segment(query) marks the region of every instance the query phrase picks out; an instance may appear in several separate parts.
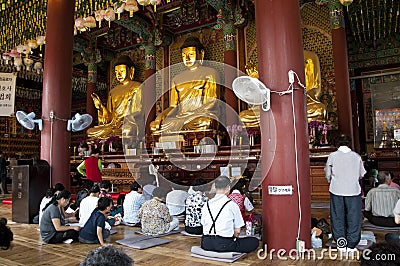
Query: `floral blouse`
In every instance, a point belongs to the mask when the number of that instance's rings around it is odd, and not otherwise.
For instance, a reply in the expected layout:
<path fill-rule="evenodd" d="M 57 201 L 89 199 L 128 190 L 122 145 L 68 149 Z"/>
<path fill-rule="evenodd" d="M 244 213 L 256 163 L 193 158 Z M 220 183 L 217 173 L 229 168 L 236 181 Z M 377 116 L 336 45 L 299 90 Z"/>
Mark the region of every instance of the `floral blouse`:
<path fill-rule="evenodd" d="M 203 192 L 198 191 L 190 195 L 186 200 L 186 212 L 185 225 L 189 227 L 197 227 L 201 226 L 201 214 L 203 205 L 209 200 Z"/>
<path fill-rule="evenodd" d="M 142 232 L 147 235 L 156 235 L 165 233 L 169 230 L 172 219 L 169 213 L 169 211 L 166 205 L 162 203 L 155 199 L 151 199 L 143 204 L 139 211 L 138 216 L 141 222 Z"/>

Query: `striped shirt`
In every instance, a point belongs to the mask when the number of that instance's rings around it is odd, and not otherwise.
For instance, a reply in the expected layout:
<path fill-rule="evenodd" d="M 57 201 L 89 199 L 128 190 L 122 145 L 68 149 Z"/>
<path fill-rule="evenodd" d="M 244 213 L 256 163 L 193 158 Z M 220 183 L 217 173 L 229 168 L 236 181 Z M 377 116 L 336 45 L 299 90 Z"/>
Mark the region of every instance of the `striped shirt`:
<path fill-rule="evenodd" d="M 371 211 L 374 216 L 387 217 L 393 217 L 393 210 L 395 207 L 397 202 L 400 198 L 400 192 L 398 189 L 391 187 L 386 184 L 382 184 L 375 188 L 371 189 L 368 193 L 365 202 L 365 211 Z"/>
<path fill-rule="evenodd" d="M 126 195 L 125 198 L 123 205 L 124 213 L 124 220 L 125 222 L 134 224 L 139 222 L 138 213 L 141 207 L 146 200 L 145 199 L 144 195 L 139 193 L 136 191 L 132 191 Z"/>

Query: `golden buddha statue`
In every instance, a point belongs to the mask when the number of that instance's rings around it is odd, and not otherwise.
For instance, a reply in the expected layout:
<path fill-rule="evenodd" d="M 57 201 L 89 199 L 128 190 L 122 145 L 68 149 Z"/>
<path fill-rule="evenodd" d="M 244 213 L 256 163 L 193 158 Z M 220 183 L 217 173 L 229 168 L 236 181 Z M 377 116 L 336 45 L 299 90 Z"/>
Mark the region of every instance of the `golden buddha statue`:
<path fill-rule="evenodd" d="M 218 82 L 218 73 L 212 68 L 203 66 L 204 52 L 204 48 L 198 38 L 190 37 L 185 40 L 181 48 L 183 62 L 187 69 L 175 76 L 172 80 L 169 101 L 169 107 L 157 116 L 155 120 L 151 122 L 150 126 L 153 133 L 171 133 L 185 131 L 202 131 L 211 128 L 212 119 L 218 120 L 219 110 L 217 104 L 217 100 L 220 96 L 217 84 Z"/>
<path fill-rule="evenodd" d="M 122 135 L 134 136 L 138 137 L 138 126 L 144 125 L 144 116 L 142 110 L 142 92 L 139 82 L 133 81 L 134 71 L 133 63 L 128 56 L 120 56 L 114 66 L 116 77 L 120 84 L 111 89 L 108 95 L 107 106 L 103 105 L 98 95 L 94 93 L 91 95 L 95 106 L 98 110 L 98 126 L 88 129 L 87 133 L 89 138 L 96 139 L 104 139 L 113 136 L 117 136 L 122 137 Z"/>
<path fill-rule="evenodd" d="M 321 121 L 326 121 L 327 109 L 326 105 L 318 100 L 321 94 L 321 81 L 319 63 L 318 57 L 314 52 L 304 51 L 305 65 L 305 74 L 307 102 L 307 113 L 308 121 L 316 120 Z"/>
<path fill-rule="evenodd" d="M 249 104 L 249 108 L 240 112 L 239 117 L 245 128 L 254 128 L 259 127 L 260 123 L 260 105 L 253 105 Z M 250 77 L 257 78 L 259 77 L 257 67 L 251 63 L 245 66 L 246 72 Z"/>

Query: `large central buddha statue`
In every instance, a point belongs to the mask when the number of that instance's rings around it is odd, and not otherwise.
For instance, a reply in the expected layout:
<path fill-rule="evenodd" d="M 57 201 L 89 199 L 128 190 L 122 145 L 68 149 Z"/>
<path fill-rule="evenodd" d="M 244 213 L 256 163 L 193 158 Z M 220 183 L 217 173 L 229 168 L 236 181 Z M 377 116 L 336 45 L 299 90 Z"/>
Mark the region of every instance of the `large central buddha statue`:
<path fill-rule="evenodd" d="M 104 139 L 113 136 L 117 136 L 122 137 L 122 135 L 134 136 L 138 136 L 138 127 L 143 125 L 144 118 L 142 110 L 142 92 L 139 82 L 133 81 L 134 71 L 133 63 L 128 56 L 120 56 L 114 66 L 115 74 L 119 84 L 109 91 L 106 107 L 102 104 L 101 100 L 97 94 L 93 93 L 92 98 L 95 106 L 98 110 L 98 126 L 88 129 L 87 133 L 89 138 L 94 139 Z"/>
<path fill-rule="evenodd" d="M 156 117 L 150 126 L 153 133 L 173 133 L 185 131 L 200 131 L 212 128 L 212 120 L 218 120 L 219 110 L 217 103 L 219 97 L 218 82 L 218 74 L 216 70 L 209 67 L 203 66 L 204 52 L 204 48 L 198 38 L 192 37 L 188 37 L 184 42 L 181 48 L 183 63 L 187 69 L 177 75 L 172 79 L 169 100 L 169 107 Z"/>

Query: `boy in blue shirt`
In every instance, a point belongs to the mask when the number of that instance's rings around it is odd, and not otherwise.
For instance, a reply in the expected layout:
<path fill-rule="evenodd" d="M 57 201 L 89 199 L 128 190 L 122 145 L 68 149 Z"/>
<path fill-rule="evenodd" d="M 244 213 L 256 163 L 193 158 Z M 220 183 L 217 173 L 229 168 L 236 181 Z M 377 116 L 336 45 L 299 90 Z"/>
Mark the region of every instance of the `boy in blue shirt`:
<path fill-rule="evenodd" d="M 101 197 L 98 201 L 97 207 L 92 213 L 85 225 L 80 231 L 79 237 L 79 241 L 82 243 L 91 244 L 95 244 L 99 243 L 103 246 L 105 245 L 105 241 L 110 235 L 110 231 L 105 228 L 106 216 L 110 211 L 112 206 L 112 202 L 110 198 L 106 197 Z"/>

